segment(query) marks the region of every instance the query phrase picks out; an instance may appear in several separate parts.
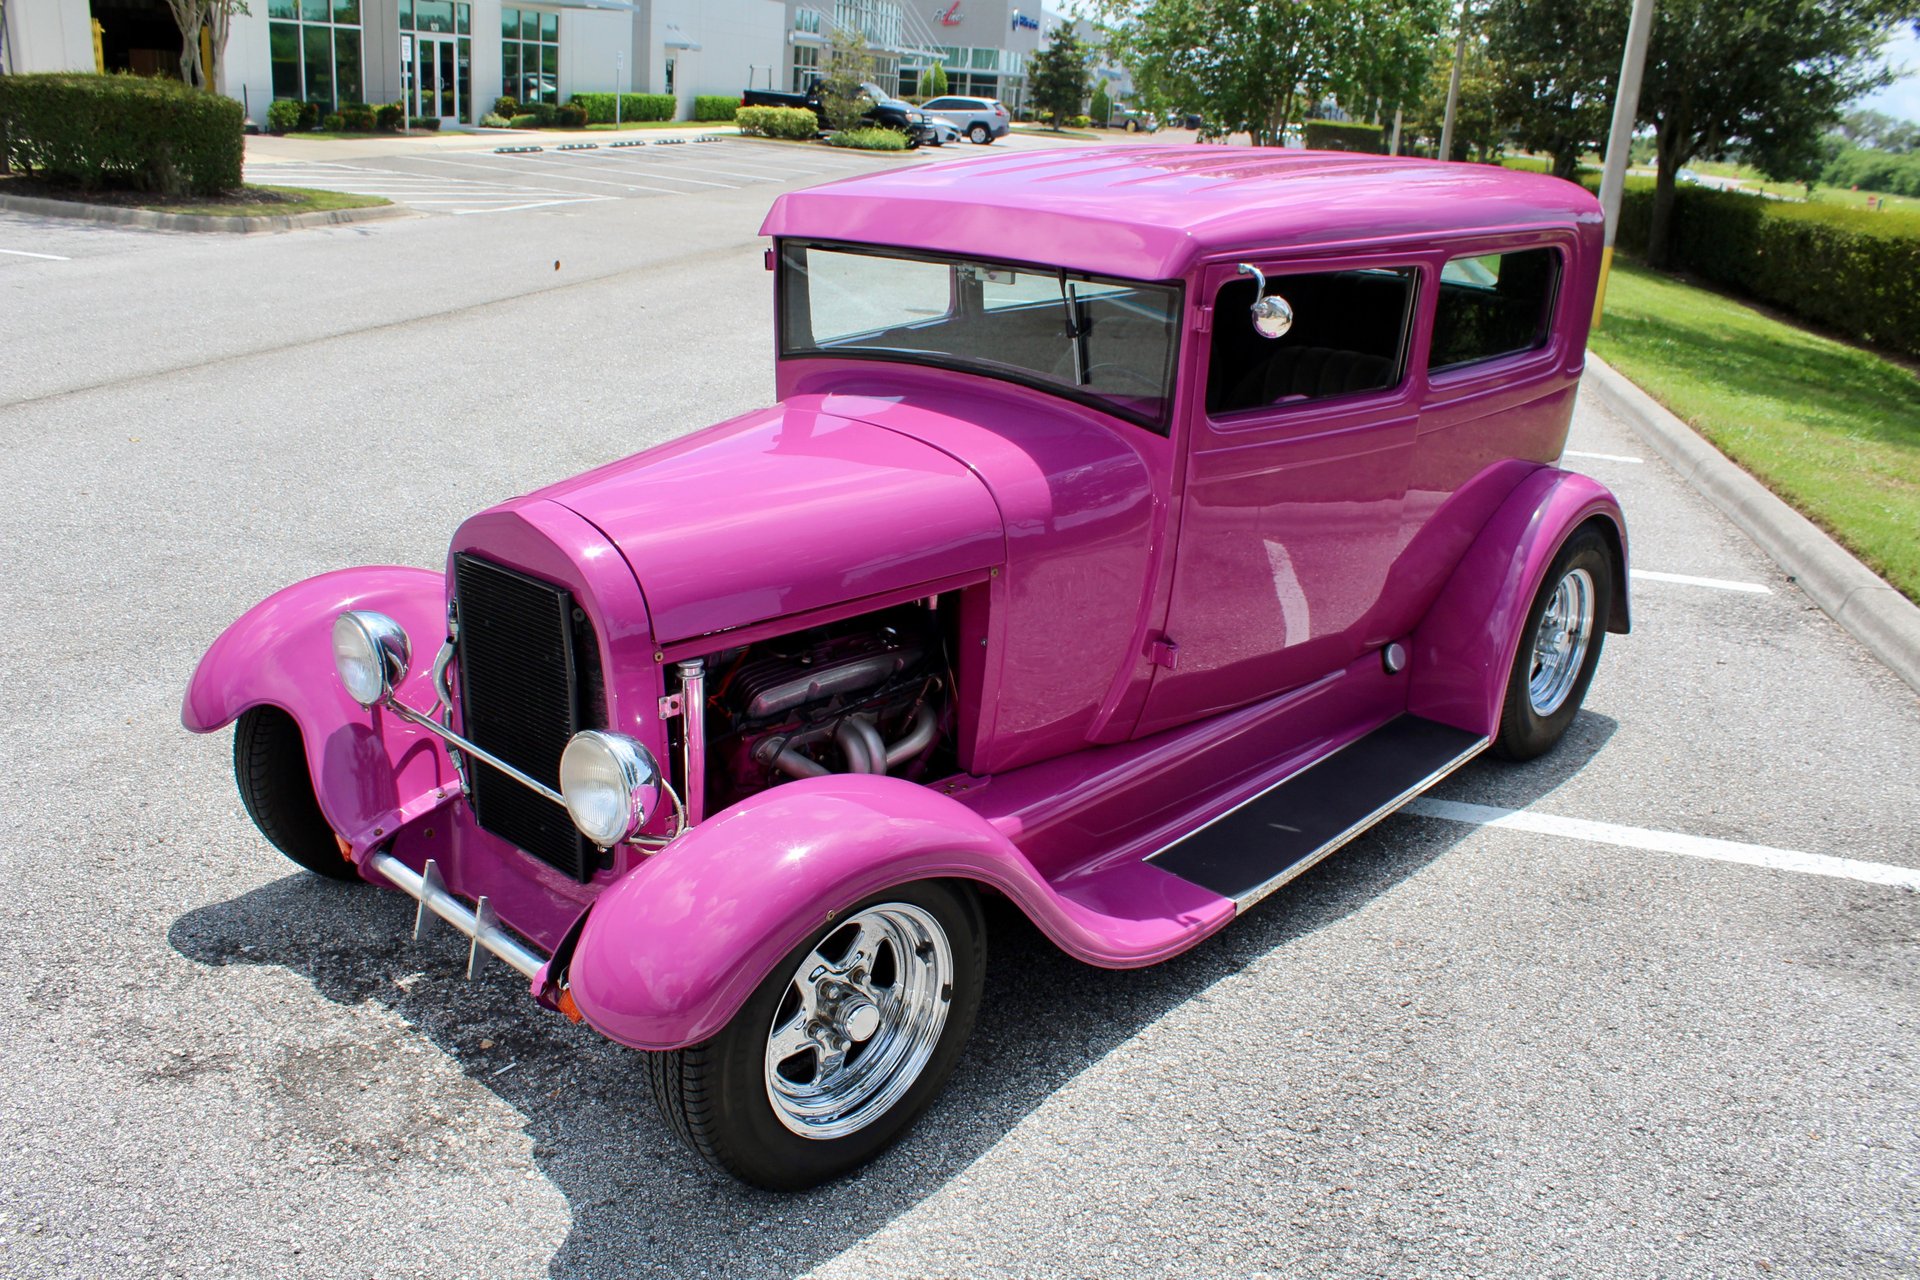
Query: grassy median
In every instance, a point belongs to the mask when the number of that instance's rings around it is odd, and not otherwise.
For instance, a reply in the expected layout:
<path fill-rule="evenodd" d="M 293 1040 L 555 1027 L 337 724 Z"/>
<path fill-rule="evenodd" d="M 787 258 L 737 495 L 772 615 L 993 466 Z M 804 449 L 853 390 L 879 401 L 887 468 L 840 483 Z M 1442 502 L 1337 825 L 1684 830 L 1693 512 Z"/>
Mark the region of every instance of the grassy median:
<path fill-rule="evenodd" d="M 1809 333 L 1721 295 L 1616 260 L 1608 292 L 1605 319 L 1591 338 L 1591 349 L 1708 438 L 1714 445 L 1829 533 L 1910 598 L 1920 601 L 1920 375 L 1870 352 Z"/>

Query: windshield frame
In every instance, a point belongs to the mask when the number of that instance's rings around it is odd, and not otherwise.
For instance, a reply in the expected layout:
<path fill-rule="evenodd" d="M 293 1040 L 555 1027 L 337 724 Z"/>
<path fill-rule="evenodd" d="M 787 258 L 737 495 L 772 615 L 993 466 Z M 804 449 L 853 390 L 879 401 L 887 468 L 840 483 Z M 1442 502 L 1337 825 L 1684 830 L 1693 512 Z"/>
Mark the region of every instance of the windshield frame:
<path fill-rule="evenodd" d="M 1186 324 L 1186 280 L 1141 280 L 1103 275 L 1020 259 L 928 251 L 866 242 L 849 242 L 817 237 L 778 237 L 773 250 L 775 273 L 776 353 L 780 360 L 825 359 L 858 360 L 942 369 L 1004 381 L 1076 403 L 1143 428 L 1162 437 L 1170 437 L 1179 388 Z M 1067 282 L 1153 288 L 1170 292 L 1169 339 L 1160 412 L 1150 415 L 1091 391 L 1016 367 L 931 353 L 889 349 L 833 348 L 814 345 L 798 347 L 789 342 L 789 285 L 795 269 L 790 265 L 788 249 L 815 249 L 949 266 L 973 266 L 1046 276 Z"/>

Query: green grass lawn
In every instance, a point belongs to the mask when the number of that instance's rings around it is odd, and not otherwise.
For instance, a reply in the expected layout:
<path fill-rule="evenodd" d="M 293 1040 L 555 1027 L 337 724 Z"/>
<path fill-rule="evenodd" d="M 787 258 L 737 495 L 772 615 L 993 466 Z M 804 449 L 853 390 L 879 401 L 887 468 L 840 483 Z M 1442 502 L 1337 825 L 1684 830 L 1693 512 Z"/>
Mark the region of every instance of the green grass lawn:
<path fill-rule="evenodd" d="M 1590 348 L 1703 434 L 1714 445 L 1833 536 L 1905 594 L 1920 602 L 1920 376 L 1892 361 L 1791 326 L 1725 297 L 1616 260 L 1608 290 L 1605 318 L 1590 340 Z"/>
<path fill-rule="evenodd" d="M 109 190 L 87 194 L 18 177 L 0 179 L 0 192 L 87 204 L 147 210 L 168 213 L 238 217 L 293 215 L 315 212 L 387 206 L 392 202 L 381 197 L 302 188 L 247 185 L 225 197 L 163 196 L 123 190 Z"/>

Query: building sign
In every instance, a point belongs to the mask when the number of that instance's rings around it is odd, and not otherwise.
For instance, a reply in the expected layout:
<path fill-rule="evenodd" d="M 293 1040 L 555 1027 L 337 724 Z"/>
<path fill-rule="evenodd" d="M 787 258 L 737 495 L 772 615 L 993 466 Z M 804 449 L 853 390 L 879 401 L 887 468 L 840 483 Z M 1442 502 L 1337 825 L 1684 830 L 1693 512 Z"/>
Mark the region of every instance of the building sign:
<path fill-rule="evenodd" d="M 954 0 L 953 3 L 935 9 L 934 15 L 943 26 L 956 26 L 961 25 L 963 18 L 960 0 Z"/>
<path fill-rule="evenodd" d="M 1015 11 L 1012 16 L 1012 29 L 1016 31 L 1024 29 L 1037 31 L 1041 28 L 1038 20 Z"/>

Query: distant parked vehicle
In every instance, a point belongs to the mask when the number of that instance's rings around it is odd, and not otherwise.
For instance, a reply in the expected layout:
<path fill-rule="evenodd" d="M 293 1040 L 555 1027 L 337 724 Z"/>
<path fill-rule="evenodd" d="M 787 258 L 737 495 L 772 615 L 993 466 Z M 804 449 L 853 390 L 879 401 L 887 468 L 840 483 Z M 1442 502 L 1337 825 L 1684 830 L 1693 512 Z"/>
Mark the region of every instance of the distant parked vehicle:
<path fill-rule="evenodd" d="M 1122 128 L 1129 132 L 1155 133 L 1162 127 L 1160 121 L 1151 114 L 1124 107 L 1115 107 L 1110 114 L 1106 124 L 1109 128 Z"/>
<path fill-rule="evenodd" d="M 861 118 L 866 125 L 891 129 L 906 135 L 909 149 L 927 142 L 938 146 L 942 140 L 941 132 L 920 109 L 892 97 L 875 85 L 862 84 L 863 91 L 873 104 Z M 806 109 L 815 112 L 823 132 L 830 128 L 821 93 L 821 82 L 817 77 L 804 93 L 749 89 L 742 93 L 741 106 L 770 106 Z"/>
<path fill-rule="evenodd" d="M 997 100 L 975 97 L 941 96 L 924 103 L 920 109 L 931 117 L 949 122 L 962 134 L 977 145 L 987 145 L 996 139 L 1007 135 L 1010 131 L 1011 119 L 1008 109 Z"/>

